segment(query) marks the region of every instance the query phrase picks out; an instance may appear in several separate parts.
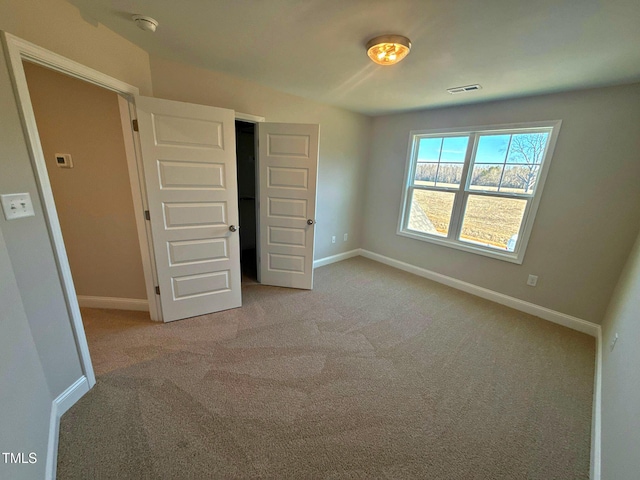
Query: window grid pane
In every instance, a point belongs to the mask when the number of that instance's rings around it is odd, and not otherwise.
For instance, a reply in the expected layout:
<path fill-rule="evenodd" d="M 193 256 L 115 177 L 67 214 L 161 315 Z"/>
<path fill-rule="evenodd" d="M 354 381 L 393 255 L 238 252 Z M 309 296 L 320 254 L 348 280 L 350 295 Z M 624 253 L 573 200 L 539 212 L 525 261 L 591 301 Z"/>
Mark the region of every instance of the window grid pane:
<path fill-rule="evenodd" d="M 546 148 L 549 132 L 535 132 L 531 133 L 498 134 L 480 135 L 468 185 L 467 191 L 475 191 L 509 193 L 532 196 L 535 192 L 535 187 Z"/>
<path fill-rule="evenodd" d="M 467 150 L 469 142 L 469 135 L 464 136 L 446 137 L 423 137 L 417 139 L 417 147 L 415 155 L 415 170 L 412 184 L 416 186 L 424 186 L 439 187 L 445 189 L 457 189 L 460 185 Z"/>
<path fill-rule="evenodd" d="M 411 230 L 443 237 L 447 237 L 449 230 L 453 205 L 455 197 L 455 193 L 445 191 L 414 189 L 411 195 L 411 199 L 407 224 L 407 228 Z"/>
<path fill-rule="evenodd" d="M 521 198 L 508 198 L 469 194 L 467 200 L 459 240 L 465 242 L 501 250 L 514 251 L 520 229 L 529 200 Z"/>

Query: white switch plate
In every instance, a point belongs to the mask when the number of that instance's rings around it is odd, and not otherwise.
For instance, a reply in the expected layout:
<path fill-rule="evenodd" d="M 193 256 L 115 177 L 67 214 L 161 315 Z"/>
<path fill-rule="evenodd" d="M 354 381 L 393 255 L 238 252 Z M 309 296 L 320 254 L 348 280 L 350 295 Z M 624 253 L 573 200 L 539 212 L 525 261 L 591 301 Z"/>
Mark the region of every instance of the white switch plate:
<path fill-rule="evenodd" d="M 527 285 L 534 287 L 537 285 L 538 277 L 537 275 L 533 275 L 531 274 L 528 276 Z"/>
<path fill-rule="evenodd" d="M 17 194 L 10 194 L 0 195 L 0 199 L 6 220 L 11 220 L 24 217 L 34 216 L 35 215 L 29 193 L 19 193 Z"/>

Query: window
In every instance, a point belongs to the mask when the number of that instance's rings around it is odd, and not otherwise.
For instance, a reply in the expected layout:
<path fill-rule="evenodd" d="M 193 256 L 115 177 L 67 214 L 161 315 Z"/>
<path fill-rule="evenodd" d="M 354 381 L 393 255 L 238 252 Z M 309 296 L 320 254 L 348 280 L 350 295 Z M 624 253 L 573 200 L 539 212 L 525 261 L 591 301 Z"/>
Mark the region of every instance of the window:
<path fill-rule="evenodd" d="M 399 225 L 398 234 L 521 264 L 560 125 L 560 121 L 542 123 L 487 127 L 480 129 L 425 131 L 411 132 L 404 194 Z"/>

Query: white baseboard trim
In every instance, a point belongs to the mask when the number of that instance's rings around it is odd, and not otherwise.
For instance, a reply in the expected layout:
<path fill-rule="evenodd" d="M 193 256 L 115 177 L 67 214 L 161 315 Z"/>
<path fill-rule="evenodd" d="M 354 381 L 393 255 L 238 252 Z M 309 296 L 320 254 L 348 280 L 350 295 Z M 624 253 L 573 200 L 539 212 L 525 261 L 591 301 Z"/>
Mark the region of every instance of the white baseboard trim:
<path fill-rule="evenodd" d="M 594 323 L 556 311 L 481 287 L 444 275 L 419 267 L 384 256 L 361 248 L 360 255 L 370 259 L 417 275 L 457 289 L 544 319 L 552 322 L 587 334 L 597 338 L 601 327 Z"/>
<path fill-rule="evenodd" d="M 591 453 L 591 457 L 590 480 L 601 480 L 601 428 L 602 376 L 602 332 L 599 325 L 598 334 L 596 338 L 596 358 L 592 418 Z"/>
<path fill-rule="evenodd" d="M 78 302 L 80 307 L 124 310 L 145 311 L 149 311 L 148 301 L 145 299 L 136 299 L 112 297 L 86 296 L 82 295 L 78 295 Z"/>
<path fill-rule="evenodd" d="M 60 420 L 61 416 L 83 396 L 89 391 L 89 383 L 87 377 L 83 376 L 77 380 L 53 401 L 51 410 L 48 442 L 45 479 L 48 480 L 55 480 L 56 476 L 57 457 Z"/>
<path fill-rule="evenodd" d="M 314 260 L 314 268 L 316 268 L 338 262 L 350 258 L 361 255 L 361 249 L 355 249 L 346 252 L 323 258 L 322 259 Z"/>

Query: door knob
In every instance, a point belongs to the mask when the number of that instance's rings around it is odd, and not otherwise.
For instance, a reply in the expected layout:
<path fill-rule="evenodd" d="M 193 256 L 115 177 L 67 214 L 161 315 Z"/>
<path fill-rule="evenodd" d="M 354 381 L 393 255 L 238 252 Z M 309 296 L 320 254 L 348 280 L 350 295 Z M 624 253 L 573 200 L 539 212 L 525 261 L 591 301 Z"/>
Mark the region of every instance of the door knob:
<path fill-rule="evenodd" d="M 308 219 L 307 222 L 308 225 L 312 225 L 316 223 L 314 220 L 310 219 Z"/>
<path fill-rule="evenodd" d="M 231 225 L 230 224 L 229 229 L 231 232 L 236 232 L 239 227 L 239 226 L 237 227 L 233 225 Z"/>

